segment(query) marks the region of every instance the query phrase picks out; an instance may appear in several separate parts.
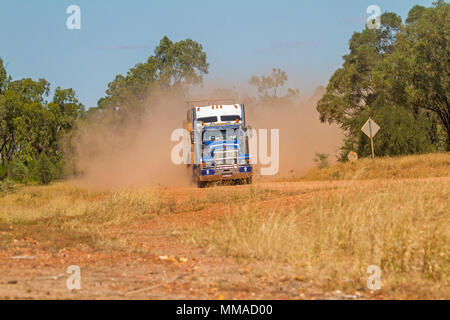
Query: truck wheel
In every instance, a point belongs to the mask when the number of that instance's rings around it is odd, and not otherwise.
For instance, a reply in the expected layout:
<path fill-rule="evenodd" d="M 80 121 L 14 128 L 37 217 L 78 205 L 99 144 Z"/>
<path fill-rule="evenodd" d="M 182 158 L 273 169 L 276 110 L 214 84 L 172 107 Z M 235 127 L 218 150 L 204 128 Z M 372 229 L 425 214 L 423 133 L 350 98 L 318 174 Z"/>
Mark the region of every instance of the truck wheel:
<path fill-rule="evenodd" d="M 197 182 L 198 188 L 205 188 L 207 186 L 207 182 L 205 181 L 199 181 Z"/>
<path fill-rule="evenodd" d="M 248 184 L 252 184 L 252 177 L 248 177 L 250 178 L 246 178 L 246 183 Z"/>

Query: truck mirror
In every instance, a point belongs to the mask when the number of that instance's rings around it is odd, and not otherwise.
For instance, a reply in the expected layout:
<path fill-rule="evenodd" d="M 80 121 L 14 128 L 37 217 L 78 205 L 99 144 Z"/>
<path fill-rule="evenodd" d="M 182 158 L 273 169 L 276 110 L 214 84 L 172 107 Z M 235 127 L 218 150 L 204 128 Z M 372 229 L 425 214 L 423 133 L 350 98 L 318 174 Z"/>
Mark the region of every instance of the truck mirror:
<path fill-rule="evenodd" d="M 253 134 L 253 132 L 252 127 L 248 126 L 246 130 L 246 132 L 248 136 L 248 137 L 252 138 Z"/>

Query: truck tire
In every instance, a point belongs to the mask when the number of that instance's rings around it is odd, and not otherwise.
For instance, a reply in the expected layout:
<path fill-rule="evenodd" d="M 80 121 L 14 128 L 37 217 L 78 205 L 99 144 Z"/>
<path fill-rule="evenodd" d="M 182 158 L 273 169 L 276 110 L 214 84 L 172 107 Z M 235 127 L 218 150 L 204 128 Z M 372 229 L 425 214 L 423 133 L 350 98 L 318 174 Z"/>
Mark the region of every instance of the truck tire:
<path fill-rule="evenodd" d="M 197 182 L 198 188 L 205 188 L 207 186 L 207 182 L 205 181 L 199 181 Z"/>

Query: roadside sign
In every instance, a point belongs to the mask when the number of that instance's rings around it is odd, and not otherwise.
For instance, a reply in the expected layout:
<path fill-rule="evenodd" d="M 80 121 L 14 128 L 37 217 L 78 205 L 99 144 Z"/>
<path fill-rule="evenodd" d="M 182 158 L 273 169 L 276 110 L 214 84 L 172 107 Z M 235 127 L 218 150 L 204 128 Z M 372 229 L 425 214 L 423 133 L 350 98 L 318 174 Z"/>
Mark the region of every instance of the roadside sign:
<path fill-rule="evenodd" d="M 379 130 L 380 128 L 370 117 L 362 127 L 361 129 L 369 138 L 373 138 Z"/>
<path fill-rule="evenodd" d="M 374 153 L 373 138 L 379 130 L 380 128 L 370 117 L 369 118 L 366 122 L 361 129 L 370 139 L 371 143 L 372 160 L 374 161 L 375 157 Z"/>

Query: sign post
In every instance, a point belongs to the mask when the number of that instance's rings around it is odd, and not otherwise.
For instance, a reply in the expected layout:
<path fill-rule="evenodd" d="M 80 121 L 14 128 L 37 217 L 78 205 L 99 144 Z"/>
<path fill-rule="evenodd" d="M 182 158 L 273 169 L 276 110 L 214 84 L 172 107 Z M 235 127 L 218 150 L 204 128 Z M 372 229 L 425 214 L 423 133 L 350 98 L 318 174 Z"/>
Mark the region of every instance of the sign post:
<path fill-rule="evenodd" d="M 370 117 L 369 118 L 366 122 L 361 129 L 370 139 L 371 145 L 371 149 L 372 157 L 373 163 L 375 158 L 374 151 L 373 138 L 379 130 L 380 128 Z"/>

